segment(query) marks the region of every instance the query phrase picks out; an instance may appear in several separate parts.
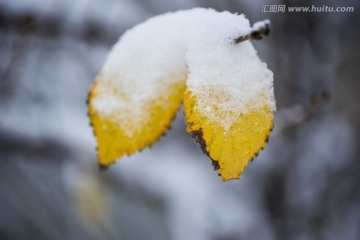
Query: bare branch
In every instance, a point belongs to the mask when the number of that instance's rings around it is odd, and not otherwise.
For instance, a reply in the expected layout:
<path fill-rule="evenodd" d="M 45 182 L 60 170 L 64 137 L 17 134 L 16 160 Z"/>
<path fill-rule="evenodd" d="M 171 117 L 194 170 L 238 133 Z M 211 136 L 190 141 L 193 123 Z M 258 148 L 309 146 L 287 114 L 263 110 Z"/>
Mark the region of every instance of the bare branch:
<path fill-rule="evenodd" d="M 239 38 L 234 39 L 234 43 L 236 44 L 249 40 L 253 39 L 256 40 L 260 40 L 265 36 L 269 35 L 270 31 L 270 21 L 268 20 L 263 20 L 265 21 L 256 22 L 253 26 L 251 32 L 243 36 L 237 37 Z"/>
<path fill-rule="evenodd" d="M 308 103 L 301 105 L 295 105 L 287 109 L 278 112 L 276 116 L 275 124 L 276 126 L 275 130 L 272 135 L 273 136 L 277 135 L 288 129 L 295 127 L 306 121 L 318 111 L 320 107 L 324 105 L 329 102 L 331 96 L 328 91 L 320 91 L 313 93 L 310 97 Z"/>
<path fill-rule="evenodd" d="M 64 37 L 74 39 L 88 43 L 97 43 L 111 46 L 118 38 L 118 37 L 125 29 L 120 26 L 116 23 L 116 27 L 108 25 L 102 22 L 91 19 L 85 20 L 82 23 L 69 25 L 65 20 L 66 16 L 62 15 L 48 15 L 40 16 L 35 12 L 27 11 L 29 12 L 13 13 L 8 11 L 0 6 L 0 32 L 14 32 L 20 34 L 28 34 L 52 38 L 60 38 Z"/>

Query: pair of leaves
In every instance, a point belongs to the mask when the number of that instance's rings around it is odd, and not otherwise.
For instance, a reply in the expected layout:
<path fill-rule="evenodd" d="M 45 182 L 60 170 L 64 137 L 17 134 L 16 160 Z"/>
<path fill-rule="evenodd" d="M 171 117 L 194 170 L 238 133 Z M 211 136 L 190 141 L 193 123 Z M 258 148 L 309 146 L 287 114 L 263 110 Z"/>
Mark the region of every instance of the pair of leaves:
<path fill-rule="evenodd" d="M 233 49 L 223 42 L 218 46 L 220 52 L 215 52 L 214 56 L 221 54 L 222 43 L 225 47 L 224 52 L 228 52 L 231 59 L 244 65 L 244 76 L 239 75 L 235 65 L 233 74 L 222 74 L 226 71 L 233 71 L 221 58 L 207 61 L 203 54 L 210 54 L 212 46 L 202 52 L 197 53 L 196 44 L 191 45 L 194 51 L 186 57 L 193 57 L 192 61 L 183 63 L 181 56 L 186 54 L 179 51 L 183 46 L 180 33 L 174 32 L 171 22 L 178 24 L 181 18 L 203 19 L 208 16 L 212 28 L 219 22 L 224 21 L 224 25 L 234 18 L 227 13 L 219 13 L 211 10 L 195 9 L 155 18 L 126 33 L 114 47 L 102 71 L 93 84 L 89 92 L 88 103 L 90 120 L 98 143 L 98 162 L 100 166 L 106 168 L 123 155 L 128 155 L 152 145 L 166 132 L 175 116 L 182 102 L 184 102 L 184 113 L 186 117 L 187 131 L 193 135 L 203 151 L 211 158 L 223 181 L 239 178 L 243 170 L 259 151 L 264 148 L 273 125 L 272 89 L 260 78 L 268 78 L 268 83 L 272 84 L 272 75 L 268 74 L 266 66 L 258 58 L 251 45 L 245 45 L 240 49 Z M 229 88 L 226 78 L 210 86 L 198 89 L 196 81 L 207 81 L 213 76 L 210 68 L 220 68 L 214 73 L 219 78 L 223 77 L 245 79 L 241 84 L 234 83 L 233 87 L 240 92 L 253 91 L 248 99 L 244 97 L 242 102 L 237 102 L 236 95 L 225 99 L 233 90 L 223 91 L 222 87 Z M 242 54 L 250 57 L 257 67 L 264 74 L 250 74 L 246 67 L 251 65 L 241 62 L 236 54 Z M 201 40 L 210 39 L 211 45 L 219 41 L 216 35 L 212 40 L 213 30 L 204 28 L 202 34 L 208 32 L 209 37 Z M 236 15 L 237 21 L 245 25 L 244 29 L 250 29 L 243 15 Z M 167 42 L 162 43 L 152 34 L 170 38 Z M 190 85 L 186 78 L 190 76 L 187 68 L 191 68 L 192 77 L 196 79 Z M 236 106 L 231 108 L 221 106 L 224 101 L 230 106 Z M 146 44 L 138 40 L 142 37 L 147 39 Z M 211 95 L 201 93 L 210 89 Z M 200 75 L 193 74 L 200 68 Z M 184 20 L 184 25 L 192 23 Z M 204 65 L 210 64 L 204 67 L 201 63 L 205 59 Z M 247 89 L 246 85 L 255 85 Z M 220 24 L 219 29 L 224 27 Z M 229 52 L 233 50 L 235 54 Z M 243 89 L 238 89 L 245 85 Z M 237 108 L 237 104 L 242 106 Z"/>
<path fill-rule="evenodd" d="M 239 178 L 243 170 L 254 156 L 258 154 L 259 150 L 264 148 L 273 125 L 273 114 L 271 113 L 270 106 L 265 106 L 257 111 L 252 112 L 240 115 L 227 132 L 220 123 L 213 122 L 207 116 L 203 116 L 197 108 L 196 97 L 189 90 L 184 93 L 185 85 L 181 84 L 169 87 L 170 94 L 165 97 L 159 93 L 159 99 L 149 103 L 147 109 L 149 117 L 140 124 L 132 134 L 127 134 L 129 130 L 117 124 L 116 116 L 101 116 L 94 108 L 91 103 L 97 96 L 96 86 L 102 82 L 97 79 L 91 88 L 89 96 L 89 112 L 91 123 L 94 129 L 94 133 L 97 138 L 98 144 L 98 157 L 99 165 L 106 168 L 113 163 L 120 157 L 124 155 L 129 155 L 146 147 L 150 146 L 160 138 L 170 126 L 182 101 L 184 94 L 184 112 L 188 126 L 186 131 L 193 133 L 202 149 L 219 167 L 218 172 L 222 177 L 223 181 Z M 132 118 L 131 113 L 119 112 L 118 114 L 125 115 L 130 121 Z"/>

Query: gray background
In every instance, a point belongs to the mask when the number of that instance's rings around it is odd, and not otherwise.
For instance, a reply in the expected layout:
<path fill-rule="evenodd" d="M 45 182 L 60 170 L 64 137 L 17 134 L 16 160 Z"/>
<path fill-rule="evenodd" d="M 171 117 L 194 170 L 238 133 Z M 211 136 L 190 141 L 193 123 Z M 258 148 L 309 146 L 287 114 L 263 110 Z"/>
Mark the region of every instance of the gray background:
<path fill-rule="evenodd" d="M 176 239 L 218 240 L 243 239 L 360 239 L 360 157 L 359 140 L 360 132 L 360 45 L 360 4 L 356 1 L 276 1 L 182 0 L 177 1 L 153 0 L 0 0 L 0 239 Z M 223 182 L 212 169 L 210 161 L 186 133 L 183 115 L 181 109 L 172 129 L 153 147 L 133 156 L 122 159 L 107 172 L 98 172 L 96 164 L 95 140 L 87 118 L 85 101 L 89 86 L 100 69 L 111 47 L 125 30 L 157 14 L 197 6 L 210 7 L 220 10 L 243 13 L 253 22 L 267 18 L 273 23 L 270 37 L 254 44 L 260 56 L 274 73 L 275 94 L 278 108 L 274 131 L 267 147 L 247 168 L 239 181 Z M 265 13 L 260 10 L 264 4 L 284 4 L 288 6 L 354 6 L 354 13 Z"/>

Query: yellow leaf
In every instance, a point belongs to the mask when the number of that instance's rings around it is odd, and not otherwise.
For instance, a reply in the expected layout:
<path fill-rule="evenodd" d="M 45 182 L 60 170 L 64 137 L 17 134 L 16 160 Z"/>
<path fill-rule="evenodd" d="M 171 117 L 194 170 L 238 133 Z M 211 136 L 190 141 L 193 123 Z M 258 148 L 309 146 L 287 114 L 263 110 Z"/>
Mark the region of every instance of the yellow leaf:
<path fill-rule="evenodd" d="M 265 94 L 260 94 L 253 100 L 263 102 L 262 107 L 253 109 L 250 101 L 245 109 L 249 110 L 243 113 L 239 113 L 228 111 L 221 111 L 215 106 L 208 106 L 211 110 L 211 114 L 217 115 L 225 121 L 230 118 L 236 119 L 232 122 L 230 127 L 227 127 L 221 122 L 214 121 L 209 115 L 203 114 L 197 103 L 197 98 L 188 89 L 185 94 L 184 103 L 184 112 L 186 116 L 186 121 L 188 126 L 186 131 L 194 133 L 201 139 L 199 142 L 200 146 L 212 160 L 217 162 L 219 167 L 218 173 L 222 176 L 222 180 L 225 181 L 232 179 L 238 179 L 250 160 L 252 160 L 259 151 L 265 147 L 268 138 L 273 125 L 273 114 L 270 107 L 267 103 Z M 211 100 L 218 103 L 222 100 L 215 94 Z"/>
<path fill-rule="evenodd" d="M 128 155 L 151 145 L 162 136 L 171 125 L 172 120 L 175 118 L 177 109 L 180 107 L 185 87 L 184 81 L 180 81 L 169 83 L 162 87 L 167 91 L 155 91 L 152 99 L 147 102 L 142 106 L 136 106 L 125 90 L 118 86 L 112 84 L 112 82 L 121 82 L 121 79 L 114 79 L 114 81 L 109 81 L 100 74 L 91 87 L 88 98 L 88 111 L 97 141 L 98 159 L 99 166 L 106 168 L 113 163 L 120 157 L 126 154 Z M 96 106 L 95 101 L 109 96 L 112 95 L 112 101 L 121 102 L 123 106 L 129 106 L 129 108 L 121 107 L 112 110 L 107 114 L 101 113 Z M 134 111 L 130 111 L 133 108 L 138 108 L 139 112 L 139 116 L 134 116 Z"/>

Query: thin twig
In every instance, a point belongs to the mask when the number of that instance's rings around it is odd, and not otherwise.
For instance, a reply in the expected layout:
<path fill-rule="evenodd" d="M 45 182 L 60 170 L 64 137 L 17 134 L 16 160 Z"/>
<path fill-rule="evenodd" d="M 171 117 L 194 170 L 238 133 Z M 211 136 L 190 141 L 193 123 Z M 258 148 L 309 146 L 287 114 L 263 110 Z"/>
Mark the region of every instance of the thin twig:
<path fill-rule="evenodd" d="M 279 111 L 276 116 L 275 121 L 275 126 L 272 136 L 275 136 L 283 132 L 288 129 L 295 127 L 301 124 L 307 120 L 312 116 L 324 105 L 329 102 L 331 96 L 329 91 L 323 91 L 315 92 L 310 96 L 309 100 L 306 104 L 300 105 L 295 105 L 286 109 Z"/>
<path fill-rule="evenodd" d="M 237 44 L 251 39 L 258 40 L 262 39 L 265 36 L 269 35 L 270 31 L 270 21 L 268 20 L 263 20 L 265 21 L 261 21 L 254 24 L 251 31 L 247 34 L 243 36 L 237 37 L 239 38 L 234 39 L 234 43 Z"/>

